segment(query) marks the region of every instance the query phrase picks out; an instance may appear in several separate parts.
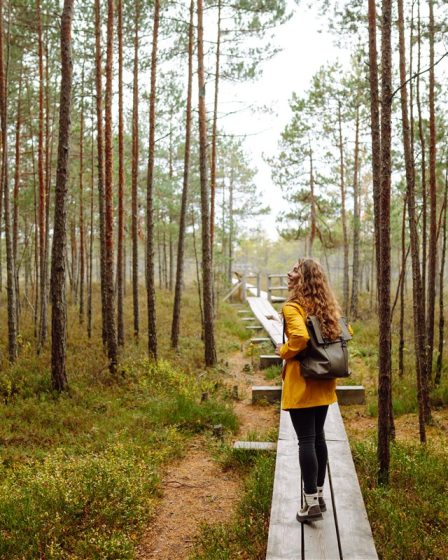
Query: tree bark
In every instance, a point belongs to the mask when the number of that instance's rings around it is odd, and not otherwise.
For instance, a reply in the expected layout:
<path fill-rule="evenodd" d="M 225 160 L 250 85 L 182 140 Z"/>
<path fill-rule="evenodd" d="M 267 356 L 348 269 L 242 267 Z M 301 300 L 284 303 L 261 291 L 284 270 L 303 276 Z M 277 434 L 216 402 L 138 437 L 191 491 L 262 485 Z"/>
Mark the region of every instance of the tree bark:
<path fill-rule="evenodd" d="M 58 156 L 55 201 L 54 226 L 51 271 L 52 330 L 52 385 L 54 389 L 60 392 L 66 389 L 68 385 L 66 371 L 66 349 L 67 327 L 65 289 L 66 222 L 67 218 L 67 188 L 69 167 L 68 163 L 70 139 L 70 114 L 72 87 L 71 29 L 72 25 L 73 0 L 64 0 L 64 4 L 61 21 L 61 79 L 59 129 Z"/>
<path fill-rule="evenodd" d="M 414 337 L 417 375 L 417 384 L 419 407 L 419 426 L 421 443 L 426 441 L 425 418 L 425 407 L 424 403 L 426 398 L 425 385 L 424 381 L 426 377 L 424 371 L 426 366 L 425 353 L 425 319 L 422 299 L 424 298 L 420 268 L 417 222 L 415 207 L 415 184 L 414 165 L 408 114 L 407 87 L 405 84 L 401 89 L 401 99 L 402 121 L 407 191 L 407 201 L 409 221 L 411 252 L 412 265 L 413 295 Z M 400 81 L 404 84 L 406 76 L 406 66 L 405 53 L 404 30 L 403 0 L 398 0 L 399 49 L 400 65 Z"/>
<path fill-rule="evenodd" d="M 80 261 L 80 272 L 79 295 L 79 320 L 82 325 L 84 321 L 84 291 L 85 269 L 85 233 L 84 224 L 83 177 L 83 157 L 84 135 L 84 65 L 82 69 L 81 88 L 81 100 L 80 123 L 80 154 L 79 158 L 80 164 L 79 189 L 79 227 L 80 245 L 79 249 Z"/>
<path fill-rule="evenodd" d="M 427 379 L 425 380 L 425 384 L 431 384 L 432 372 L 434 339 L 435 305 L 436 262 L 437 250 L 437 201 L 436 196 L 437 192 L 436 177 L 436 139 L 435 102 L 435 82 L 434 59 L 434 23 L 433 0 L 429 0 L 429 35 L 430 53 L 429 76 L 429 131 L 430 135 L 429 144 L 429 184 L 430 206 L 430 220 L 429 243 L 427 287 L 427 319 L 426 323 L 427 333 L 427 350 L 426 354 L 427 362 L 425 371 Z M 430 421 L 431 413 L 429 406 L 429 402 L 425 400 L 425 418 L 426 422 Z"/>
<path fill-rule="evenodd" d="M 154 233 L 153 199 L 154 194 L 154 173 L 155 151 L 155 121 L 156 87 L 157 55 L 158 43 L 158 36 L 160 12 L 160 0 L 155 0 L 154 5 L 153 32 L 153 38 L 151 60 L 151 79 L 149 109 L 149 150 L 147 180 L 147 228 L 146 251 L 146 275 L 147 297 L 148 329 L 148 353 L 155 360 L 157 360 L 157 342 L 155 298 L 154 273 L 154 245 L 153 241 Z"/>
<path fill-rule="evenodd" d="M 444 309 L 444 276 L 447 245 L 447 223 L 448 189 L 448 166 L 446 169 L 444 195 L 442 211 L 442 241 L 441 260 L 439 276 L 439 329 L 438 352 L 434 382 L 435 386 L 440 385 L 442 372 L 443 355 L 444 347 L 445 326 Z"/>
<path fill-rule="evenodd" d="M 210 231 L 210 212 L 209 189 L 207 169 L 207 131 L 205 97 L 205 83 L 203 37 L 203 0 L 198 0 L 197 5 L 198 31 L 197 39 L 198 61 L 199 125 L 199 149 L 200 171 L 201 201 L 202 233 L 202 252 L 203 286 L 204 333 L 205 351 L 205 366 L 212 366 L 217 362 L 214 332 L 213 291 L 212 258 Z"/>
<path fill-rule="evenodd" d="M 39 320 L 38 353 L 44 343 L 44 326 L 45 322 L 44 315 L 46 312 L 45 303 L 46 299 L 45 264 L 45 240 L 46 236 L 45 229 L 45 206 L 46 196 L 45 189 L 43 140 L 44 142 L 44 84 L 43 52 L 42 33 L 41 10 L 41 1 L 37 0 L 36 5 L 38 56 L 38 63 L 39 85 L 38 103 L 39 107 L 38 112 L 38 171 L 39 193 L 39 209 L 38 211 L 39 219 Z"/>
<path fill-rule="evenodd" d="M 375 0 L 368 0 L 369 49 L 369 76 L 371 103 L 370 101 L 371 119 L 372 153 L 372 169 L 374 214 L 375 244 L 376 275 L 377 277 L 377 293 L 379 288 L 379 280 L 378 276 L 380 269 L 380 248 L 379 205 L 379 197 L 381 181 L 381 141 L 380 126 L 378 70 L 376 36 L 376 4 Z"/>
<path fill-rule="evenodd" d="M 19 299 L 19 267 L 17 266 L 18 258 L 18 238 L 19 196 L 21 177 L 21 136 L 22 114 L 22 91 L 23 69 L 23 59 L 21 65 L 19 81 L 19 86 L 17 104 L 16 131 L 15 140 L 15 172 L 14 179 L 13 202 L 13 258 L 15 265 L 15 285 L 16 295 L 17 317 L 17 329 L 19 329 L 20 306 Z"/>
<path fill-rule="evenodd" d="M 350 314 L 353 319 L 356 319 L 358 314 L 358 291 L 360 270 L 359 261 L 360 237 L 360 204 L 359 181 L 359 132 L 360 110 L 359 102 L 356 107 L 355 140 L 353 186 L 354 209 L 353 212 L 353 259 L 352 284 L 350 310 Z"/>
<path fill-rule="evenodd" d="M 341 103 L 339 100 L 338 105 L 338 121 L 339 141 L 340 163 L 340 182 L 341 204 L 341 216 L 343 237 L 344 259 L 343 282 L 343 310 L 346 317 L 348 316 L 349 288 L 349 248 L 347 228 L 346 207 L 345 171 L 344 167 L 344 150 L 342 132 L 342 124 Z"/>
<path fill-rule="evenodd" d="M 211 253 L 212 269 L 213 267 L 214 237 L 215 231 L 215 207 L 216 185 L 217 148 L 217 122 L 218 100 L 219 89 L 220 67 L 220 63 L 221 29 L 221 0 L 218 0 L 217 36 L 215 64 L 215 77 L 214 100 L 211 146 L 212 150 L 211 155 L 210 188 L 211 199 L 210 208 L 210 237 Z"/>
<path fill-rule="evenodd" d="M 138 341 L 139 335 L 139 310 L 138 287 L 138 184 L 139 137 L 139 103 L 138 78 L 139 64 L 138 60 L 139 36 L 140 0 L 136 0 L 135 5 L 134 53 L 133 76 L 133 89 L 132 138 L 132 169 L 131 173 L 132 177 L 132 278 L 133 306 L 133 315 L 134 339 Z"/>
<path fill-rule="evenodd" d="M 95 70 L 96 92 L 97 135 L 98 189 L 99 207 L 98 205 L 100 237 L 100 273 L 101 295 L 102 329 L 102 336 L 103 346 L 107 347 L 106 292 L 105 267 L 105 212 L 104 208 L 105 204 L 104 199 L 105 195 L 104 190 L 105 175 L 104 170 L 104 142 L 103 117 L 102 59 L 101 40 L 101 23 L 100 0 L 95 0 Z"/>
<path fill-rule="evenodd" d="M 87 309 L 87 330 L 88 338 L 91 339 L 92 335 L 92 296 L 93 274 L 93 251 L 94 229 L 94 138 L 93 127 L 92 125 L 91 148 L 91 168 L 90 191 L 90 224 L 89 247 L 88 276 L 88 286 Z M 93 98 L 92 100 L 92 109 L 91 122 L 94 123 L 93 106 Z"/>
<path fill-rule="evenodd" d="M 380 262 L 381 266 L 378 277 L 379 281 L 378 302 L 379 328 L 379 369 L 378 392 L 378 452 L 379 470 L 378 474 L 380 483 L 388 483 L 389 479 L 390 450 L 391 374 L 390 274 L 391 270 L 390 239 L 390 209 L 391 187 L 391 120 L 392 98 L 392 60 L 391 39 L 392 5 L 391 0 L 383 0 L 382 7 L 381 105 L 381 179 L 378 203 L 379 217 L 378 221 L 380 246 Z"/>
<path fill-rule="evenodd" d="M 118 190 L 118 240 L 117 263 L 117 334 L 119 346 L 124 346 L 124 318 L 123 314 L 124 298 L 124 285 L 123 276 L 124 256 L 123 252 L 124 236 L 124 134 L 123 111 L 123 25 L 122 0 L 118 0 L 117 6 L 118 14 L 118 25 L 117 29 L 118 35 L 118 83 L 119 93 L 118 108 L 119 112 L 118 127 L 119 127 L 118 134 L 119 179 Z"/>
<path fill-rule="evenodd" d="M 182 292 L 184 265 L 184 254 L 185 236 L 188 195 L 190 160 L 192 97 L 193 65 L 194 20 L 194 0 L 190 0 L 190 17 L 188 43 L 188 72 L 187 91 L 186 114 L 184 164 L 182 193 L 177 254 L 177 263 L 173 315 L 171 333 L 171 344 L 172 348 L 177 348 L 180 328 L 180 319 Z"/>
<path fill-rule="evenodd" d="M 0 185 L 0 197 L 3 193 L 4 201 L 5 239 L 7 264 L 7 300 L 8 322 L 8 346 L 9 362 L 16 362 L 18 352 L 17 343 L 17 315 L 16 300 L 15 277 L 15 267 L 13 249 L 10 210 L 10 197 L 8 175 L 8 146 L 7 123 L 8 85 L 9 49 L 9 32 L 8 35 L 6 53 L 6 65 L 4 59 L 3 0 L 0 0 L 0 107 L 1 137 L 2 157 L 1 162 Z"/>
<path fill-rule="evenodd" d="M 309 162 L 310 184 L 311 209 L 310 216 L 311 223 L 310 226 L 310 234 L 309 241 L 308 250 L 307 254 L 312 258 L 313 252 L 313 246 L 316 235 L 316 205 L 314 187 L 314 172 L 313 151 L 311 146 L 311 142 L 309 140 Z"/>
<path fill-rule="evenodd" d="M 105 101 L 105 218 L 104 222 L 105 230 L 105 265 L 106 307 L 106 324 L 107 348 L 109 363 L 109 369 L 112 374 L 116 372 L 118 356 L 117 341 L 115 322 L 115 296 L 113 276 L 114 255 L 113 250 L 113 177 L 112 114 L 113 46 L 114 24 L 114 0 L 108 0 L 107 37 L 106 78 Z"/>
<path fill-rule="evenodd" d="M 426 146 L 425 133 L 423 127 L 423 123 L 421 103 L 420 88 L 421 56 L 421 28 L 420 5 L 420 0 L 418 0 L 418 14 L 417 37 L 417 67 L 416 90 L 416 98 L 418 114 L 418 122 L 419 138 L 421 150 L 421 179 L 422 201 L 422 270 L 421 277 L 423 300 L 422 304 L 426 322 L 426 303 L 425 299 L 426 291 L 427 265 L 427 196 L 426 173 Z"/>

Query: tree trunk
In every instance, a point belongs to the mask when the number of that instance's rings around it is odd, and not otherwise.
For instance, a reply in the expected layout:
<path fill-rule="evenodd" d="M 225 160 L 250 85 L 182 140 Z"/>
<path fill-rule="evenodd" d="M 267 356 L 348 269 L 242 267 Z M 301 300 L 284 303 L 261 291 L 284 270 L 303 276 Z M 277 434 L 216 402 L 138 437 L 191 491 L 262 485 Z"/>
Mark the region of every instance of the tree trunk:
<path fill-rule="evenodd" d="M 427 378 L 424 383 L 430 385 L 432 376 L 433 350 L 434 344 L 435 302 L 436 263 L 437 249 L 437 203 L 436 196 L 437 192 L 436 177 L 436 137 L 435 104 L 434 39 L 434 23 L 433 0 L 429 0 L 429 35 L 430 53 L 429 76 L 429 130 L 430 134 L 429 145 L 429 184 L 430 206 L 430 221 L 429 244 L 427 286 L 427 319 L 426 323 L 427 333 L 427 350 L 426 354 L 427 362 L 425 374 Z M 425 401 L 425 419 L 427 423 L 431 419 L 431 413 L 429 403 Z"/>
<path fill-rule="evenodd" d="M 346 317 L 348 316 L 349 288 L 349 249 L 347 228 L 346 207 L 345 177 L 344 160 L 344 150 L 342 134 L 342 126 L 341 103 L 339 100 L 338 105 L 338 118 L 339 140 L 340 164 L 340 181 L 341 203 L 341 216 L 343 237 L 344 259 L 343 284 L 343 310 Z"/>
<path fill-rule="evenodd" d="M 316 205 L 314 189 L 314 174 L 313 151 L 309 140 L 309 145 L 310 185 L 311 208 L 310 217 L 311 222 L 310 227 L 310 234 L 308 250 L 307 254 L 312 258 L 313 252 L 313 246 L 316 234 Z"/>
<path fill-rule="evenodd" d="M 357 103 L 356 112 L 355 135 L 354 170 L 353 179 L 353 196 L 354 200 L 353 221 L 353 259 L 352 282 L 351 300 L 350 309 L 350 314 L 353 319 L 356 319 L 358 314 L 358 291 L 360 271 L 359 259 L 360 237 L 360 204 L 359 181 L 359 135 L 360 107 Z"/>
<path fill-rule="evenodd" d="M 404 293 L 404 279 L 406 272 L 406 221 L 407 199 L 407 195 L 403 202 L 402 228 L 401 231 L 401 268 L 399 292 L 400 302 L 399 336 L 398 361 L 398 371 L 400 379 L 402 379 L 404 374 L 404 348 L 405 344 L 404 337 L 404 314 L 405 310 Z"/>
<path fill-rule="evenodd" d="M 119 108 L 118 133 L 119 181 L 118 188 L 118 240 L 117 263 L 117 333 L 119 346 L 124 346 L 124 319 L 123 315 L 124 297 L 123 267 L 124 263 L 123 247 L 124 241 L 124 134 L 123 111 L 123 27 L 122 0 L 118 0 L 117 6 L 118 12 L 118 81 L 119 93 L 118 110 Z"/>
<path fill-rule="evenodd" d="M 80 245 L 79 249 L 80 261 L 80 272 L 79 295 L 79 320 L 82 325 L 84 321 L 84 290 L 85 268 L 85 242 L 84 219 L 83 192 L 83 157 L 84 135 L 84 65 L 82 69 L 81 88 L 81 100 L 80 123 L 80 155 L 79 159 L 80 163 L 79 190 L 79 227 Z"/>
<path fill-rule="evenodd" d="M 92 126 L 91 147 L 91 169 L 90 192 L 90 234 L 89 239 L 88 284 L 87 313 L 87 332 L 89 340 L 92 336 L 92 296 L 93 274 L 93 251 L 94 229 L 94 139 L 93 128 Z M 94 115 L 92 114 L 91 117 L 91 122 L 94 123 Z M 92 113 L 93 113 L 93 103 L 92 104 Z"/>
<path fill-rule="evenodd" d="M 192 223 L 193 245 L 194 253 L 195 257 L 196 271 L 196 275 L 198 291 L 198 299 L 200 311 L 201 321 L 201 340 L 204 340 L 204 315 L 202 303 L 202 294 L 200 276 L 199 265 L 199 261 L 197 248 L 196 237 L 195 223 L 194 214 L 194 209 L 191 213 L 192 217 Z"/>
<path fill-rule="evenodd" d="M 134 339 L 138 341 L 139 335 L 139 310 L 138 287 L 138 171 L 139 149 L 139 102 L 138 79 L 139 61 L 138 63 L 139 34 L 140 0 L 136 0 L 135 7 L 134 53 L 133 78 L 133 96 L 132 131 L 132 200 L 132 269 L 133 315 Z"/>
<path fill-rule="evenodd" d="M 9 52 L 9 31 L 8 35 L 6 53 L 6 65 L 4 58 L 3 15 L 3 0 L 0 0 L 0 112 L 2 157 L 1 162 L 0 185 L 0 195 L 3 194 L 4 200 L 5 237 L 7 266 L 7 298 L 8 320 L 8 353 L 10 362 L 15 362 L 17 358 L 17 315 L 15 281 L 15 271 L 10 214 L 10 199 L 8 175 L 8 147 L 7 124 L 8 82 Z"/>
<path fill-rule="evenodd" d="M 372 150 L 372 170 L 373 190 L 374 212 L 375 246 L 376 271 L 377 275 L 377 293 L 379 288 L 380 254 L 379 199 L 381 180 L 381 141 L 380 126 L 378 70 L 376 36 L 376 6 L 375 0 L 369 0 L 368 5 L 369 39 L 369 69 L 371 122 Z"/>
<path fill-rule="evenodd" d="M 435 386 L 440 385 L 442 372 L 443 355 L 444 347 L 445 326 L 444 309 L 444 276 L 446 255 L 447 243 L 447 223 L 448 189 L 448 166 L 446 169 L 444 195 L 442 213 L 442 241 L 441 260 L 439 276 L 439 329 L 438 352 L 434 382 Z"/>
<path fill-rule="evenodd" d="M 39 208 L 38 212 L 39 220 L 39 301 L 39 323 L 38 352 L 40 352 L 41 348 L 44 343 L 43 336 L 44 313 L 46 313 L 45 304 L 46 299 L 45 294 L 46 288 L 44 271 L 45 273 L 45 240 L 46 236 L 45 231 L 45 190 L 43 141 L 44 139 L 44 79 L 43 56 L 41 9 L 41 1 L 37 0 L 36 7 L 38 50 L 38 72 L 39 76 L 38 113 L 38 171 L 39 193 Z"/>
<path fill-rule="evenodd" d="M 52 326 L 52 385 L 55 390 L 62 391 L 67 388 L 66 361 L 66 345 L 67 325 L 65 291 L 65 269 L 66 235 L 68 166 L 70 133 L 70 114 L 72 86 L 71 31 L 72 22 L 73 0 L 64 0 L 64 4 L 61 22 L 61 80 L 58 155 L 55 201 L 54 228 L 52 251 L 51 276 Z"/>
<path fill-rule="evenodd" d="M 422 201 L 422 269 L 421 277 L 423 300 L 423 310 L 426 322 L 426 305 L 425 296 L 426 292 L 427 264 L 427 197 L 426 174 L 426 148 L 425 133 L 423 127 L 423 123 L 421 103 L 420 88 L 421 58 L 421 28 L 420 5 L 420 0 L 418 0 L 418 14 L 417 37 L 417 66 L 416 89 L 416 96 L 418 115 L 418 126 L 421 151 L 421 179 Z"/>
<path fill-rule="evenodd" d="M 403 139 L 406 173 L 407 195 L 412 265 L 413 293 L 414 338 L 416 362 L 419 409 L 419 425 L 421 442 L 426 441 L 425 420 L 425 407 L 424 403 L 426 398 L 425 385 L 424 381 L 426 377 L 424 371 L 426 366 L 425 353 L 425 320 L 422 300 L 424 296 L 422 289 L 422 281 L 420 273 L 419 250 L 418 242 L 417 221 L 415 210 L 415 184 L 414 165 L 408 116 L 407 88 L 404 84 L 401 88 L 401 100 Z M 403 0 L 398 0 L 399 49 L 400 61 L 400 80 L 403 85 L 406 78 L 406 68 L 404 34 Z"/>
<path fill-rule="evenodd" d="M 382 484 L 389 482 L 390 444 L 391 380 L 391 343 L 390 280 L 391 266 L 390 243 L 390 209 L 391 187 L 391 120 L 392 98 L 392 61 L 391 38 L 392 8 L 391 0 L 382 0 L 382 44 L 381 77 L 381 179 L 378 203 L 379 217 L 378 221 L 380 246 L 380 260 L 381 266 L 378 276 L 379 281 L 378 300 L 379 330 L 379 369 L 378 392 L 378 442 L 379 480 Z"/>
<path fill-rule="evenodd" d="M 103 112 L 102 105 L 103 101 L 102 80 L 102 62 L 101 39 L 101 23 L 100 0 L 95 0 L 95 68 L 96 90 L 97 136 L 98 184 L 99 208 L 98 206 L 100 233 L 100 270 L 102 325 L 102 338 L 104 348 L 107 344 L 106 295 L 105 264 L 105 219 L 104 184 L 105 180 L 104 173 L 104 143 L 103 120 Z"/>
<path fill-rule="evenodd" d="M 188 47 L 188 71 L 187 92 L 186 113 L 185 136 L 184 168 L 183 175 L 183 182 L 179 228 L 179 232 L 177 254 L 177 263 L 173 315 L 171 333 L 171 344 L 172 348 L 177 348 L 180 328 L 180 318 L 184 264 L 184 254 L 185 236 L 188 195 L 190 160 L 191 127 L 192 99 L 193 61 L 194 23 L 193 18 L 194 14 L 194 0 L 190 0 L 190 17 Z"/>
<path fill-rule="evenodd" d="M 233 207 L 234 201 L 234 170 L 232 166 L 229 185 L 229 252 L 228 275 L 228 281 L 231 286 L 232 280 L 233 256 L 233 249 L 234 227 Z"/>
<path fill-rule="evenodd" d="M 149 150 L 147 180 L 147 212 L 146 267 L 147 304 L 148 322 L 148 353 L 155 360 L 157 360 L 157 341 L 154 275 L 154 245 L 153 241 L 154 231 L 153 203 L 154 183 L 155 141 L 155 116 L 156 94 L 156 82 L 157 60 L 158 36 L 160 9 L 160 0 L 155 0 L 154 5 L 153 32 L 153 38 L 151 60 L 151 83 L 149 107 Z"/>
<path fill-rule="evenodd" d="M 212 270 L 213 268 L 214 237 L 215 229 L 215 208 L 216 186 L 217 147 L 217 122 L 218 100 L 219 87 L 220 69 L 220 64 L 221 28 L 221 0 L 218 0 L 217 36 L 216 49 L 214 101 L 211 146 L 211 150 L 210 192 L 211 196 L 210 213 L 210 236 L 211 256 Z"/>
<path fill-rule="evenodd" d="M 207 131 L 205 97 L 205 83 L 203 37 L 203 0 L 198 0 L 197 5 L 198 29 L 197 43 L 198 57 L 198 82 L 199 104 L 199 149 L 200 171 L 201 199 L 202 234 L 202 252 L 203 286 L 204 333 L 205 351 L 205 366 L 212 366 L 217 362 L 214 332 L 213 291 L 212 254 L 211 248 L 210 225 L 209 187 L 207 173 Z"/>
<path fill-rule="evenodd" d="M 16 132 L 15 139 L 15 172 L 14 179 L 13 202 L 13 258 L 15 265 L 15 285 L 16 295 L 17 317 L 17 329 L 19 329 L 20 306 L 19 299 L 19 267 L 17 266 L 18 258 L 18 254 L 17 250 L 18 246 L 18 206 L 21 177 L 21 136 L 22 114 L 22 105 L 21 101 L 22 93 L 23 65 L 21 61 L 21 67 L 20 71 L 18 97 L 17 102 Z"/>
<path fill-rule="evenodd" d="M 104 222 L 105 230 L 105 265 L 106 307 L 106 328 L 109 369 L 112 374 L 116 372 L 118 356 L 117 341 L 115 325 L 115 297 L 113 275 L 114 256 L 113 251 L 113 153 L 112 118 L 112 111 L 113 51 L 114 17 L 114 0 L 108 0 L 107 37 L 106 78 L 105 101 L 105 218 Z"/>

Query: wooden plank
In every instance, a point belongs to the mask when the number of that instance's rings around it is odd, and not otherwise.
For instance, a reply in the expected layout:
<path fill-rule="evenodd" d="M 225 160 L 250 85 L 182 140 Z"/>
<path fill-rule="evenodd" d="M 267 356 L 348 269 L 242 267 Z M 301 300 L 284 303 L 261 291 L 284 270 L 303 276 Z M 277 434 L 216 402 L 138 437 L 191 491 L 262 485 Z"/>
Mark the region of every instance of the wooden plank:
<path fill-rule="evenodd" d="M 296 560 L 301 558 L 302 544 L 302 528 L 295 518 L 296 511 L 300 502 L 300 471 L 297 450 L 291 447 L 288 441 L 279 440 L 277 450 L 275 473 L 268 540 L 266 560 Z"/>
<path fill-rule="evenodd" d="M 283 326 L 278 313 L 267 300 L 259 298 L 248 297 L 247 300 L 256 318 L 262 325 L 274 344 L 281 343 L 283 336 Z"/>
<path fill-rule="evenodd" d="M 283 360 L 277 355 L 268 355 L 264 354 L 266 355 L 260 355 L 260 359 L 259 366 L 260 369 L 265 369 L 273 365 L 282 365 Z"/>
<path fill-rule="evenodd" d="M 341 385 L 337 387 L 338 401 L 340 405 L 365 404 L 365 388 L 361 385 L 349 385 L 345 386 Z"/>
<path fill-rule="evenodd" d="M 277 442 L 265 442 L 243 441 L 235 441 L 233 447 L 234 449 L 255 450 L 266 451 L 277 450 Z"/>
<path fill-rule="evenodd" d="M 278 440 L 276 465 L 267 552 L 266 560 L 296 560 L 302 558 L 302 530 L 305 549 L 304 548 L 305 557 L 309 560 L 339 560 L 336 533 L 328 483 L 324 486 L 324 491 L 328 508 L 322 521 L 303 525 L 298 522 L 295 517 L 300 504 L 301 485 L 297 443 L 290 440 Z"/>
<path fill-rule="evenodd" d="M 313 523 L 306 524 L 304 527 L 304 551 L 306 560 L 341 560 L 339 552 L 337 532 L 331 495 L 329 478 L 327 473 L 324 484 L 324 497 L 327 507 L 327 511 L 323 513 L 323 520 Z"/>
<path fill-rule="evenodd" d="M 245 328 L 249 330 L 262 330 L 263 328 L 263 326 L 261 325 L 246 325 L 246 327 Z"/>
<path fill-rule="evenodd" d="M 339 405 L 362 404 L 365 402 L 365 388 L 362 386 L 336 386 L 336 393 Z M 260 358 L 260 370 L 275 363 L 281 364 L 280 358 L 278 358 L 278 363 L 275 359 L 276 356 L 261 355 Z M 281 387 L 278 387 L 278 399 L 281 400 Z"/>
<path fill-rule="evenodd" d="M 344 560 L 378 560 L 373 538 L 365 507 L 348 441 L 328 441 L 329 462 L 332 479 L 334 496 L 337 513 L 340 538 Z"/>
<path fill-rule="evenodd" d="M 270 342 L 272 342 L 270 338 L 263 337 L 259 337 L 257 338 L 251 338 L 250 342 L 253 344 L 262 344 Z"/>
<path fill-rule="evenodd" d="M 261 400 L 266 400 L 271 403 L 279 400 L 278 393 L 279 388 L 275 386 L 252 386 L 252 403 L 255 403 Z"/>

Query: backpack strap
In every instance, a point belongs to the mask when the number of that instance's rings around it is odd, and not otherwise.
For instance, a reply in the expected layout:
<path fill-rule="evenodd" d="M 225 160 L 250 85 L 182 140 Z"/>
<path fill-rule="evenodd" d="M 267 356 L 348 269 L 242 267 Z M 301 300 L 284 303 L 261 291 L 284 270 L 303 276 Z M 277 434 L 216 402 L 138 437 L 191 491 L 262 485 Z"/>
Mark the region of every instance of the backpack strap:
<path fill-rule="evenodd" d="M 321 332 L 319 320 L 316 316 L 312 315 L 313 316 L 309 316 L 307 320 L 308 326 L 312 328 L 316 339 L 316 342 L 321 345 L 332 342 L 324 338 Z M 340 337 L 335 340 L 340 340 L 347 341 L 353 339 L 348 329 L 347 324 L 345 317 L 341 317 L 339 320 L 339 325 L 342 331 Z"/>

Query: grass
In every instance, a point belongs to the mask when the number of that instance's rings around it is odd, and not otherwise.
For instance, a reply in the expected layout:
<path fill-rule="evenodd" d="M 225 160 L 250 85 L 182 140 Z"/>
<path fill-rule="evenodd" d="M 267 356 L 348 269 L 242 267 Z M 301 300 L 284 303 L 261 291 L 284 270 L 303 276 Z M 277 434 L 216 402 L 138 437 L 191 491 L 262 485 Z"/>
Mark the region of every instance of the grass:
<path fill-rule="evenodd" d="M 94 337 L 89 341 L 77 318 L 76 308 L 70 308 L 67 367 L 70 390 L 64 395 L 53 394 L 50 383 L 48 348 L 36 356 L 31 320 L 25 313 L 22 318 L 21 349 L 18 363 L 10 367 L 4 361 L 0 380 L 0 551 L 0 558 L 23 560 L 39 558 L 64 560 L 93 559 L 127 560 L 135 557 L 135 545 L 139 538 L 141 529 L 151 518 L 159 491 L 159 474 L 165 462 L 182 454 L 189 437 L 198 432 L 210 433 L 214 424 L 221 424 L 228 434 L 237 430 L 236 416 L 222 394 L 222 379 L 227 373 L 222 361 L 212 370 L 204 370 L 199 313 L 194 297 L 187 293 L 184 299 L 181 345 L 177 351 L 170 350 L 168 335 L 159 335 L 160 360 L 157 365 L 145 357 L 146 341 L 144 337 L 136 344 L 129 339 L 121 357 L 119 374 L 111 379 L 101 347 L 99 320 L 94 323 Z M 219 351 L 223 356 L 240 344 L 231 326 L 236 314 L 231 306 L 222 306 L 217 321 Z M 171 295 L 161 291 L 158 295 L 158 333 L 169 333 L 171 314 Z M 208 392 L 208 400 L 201 402 L 202 392 Z M 133 324 L 128 313 L 125 324 Z"/>
<path fill-rule="evenodd" d="M 422 559 L 441 560 L 448 558 L 448 484 L 446 475 L 448 468 L 448 453 L 445 446 L 437 448 L 401 443 L 393 444 L 391 448 L 391 486 L 378 486 L 376 479 L 376 441 L 372 439 L 353 446 L 353 453 L 378 553 L 382 560 L 395 560 L 399 558 L 410 560 L 418 560 Z"/>

